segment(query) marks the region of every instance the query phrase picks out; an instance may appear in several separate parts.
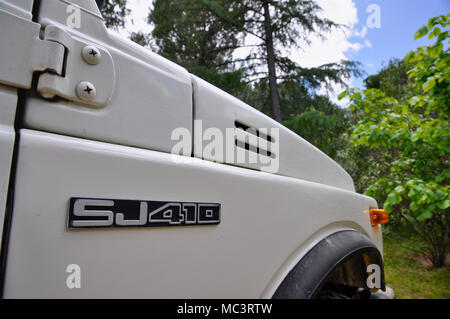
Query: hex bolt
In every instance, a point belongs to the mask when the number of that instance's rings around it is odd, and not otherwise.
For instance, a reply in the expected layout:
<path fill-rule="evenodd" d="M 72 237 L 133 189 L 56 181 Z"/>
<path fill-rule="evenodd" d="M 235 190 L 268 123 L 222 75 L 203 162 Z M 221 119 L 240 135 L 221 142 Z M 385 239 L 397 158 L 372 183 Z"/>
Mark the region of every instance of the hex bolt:
<path fill-rule="evenodd" d="M 91 65 L 95 65 L 99 63 L 101 59 L 101 54 L 99 50 L 95 46 L 89 45 L 87 46 L 85 46 L 82 50 L 82 56 L 85 62 Z"/>
<path fill-rule="evenodd" d="M 79 82 L 76 88 L 76 92 L 79 98 L 84 101 L 93 101 L 96 96 L 96 90 L 93 84 L 87 81 L 82 81 L 80 82 Z"/>

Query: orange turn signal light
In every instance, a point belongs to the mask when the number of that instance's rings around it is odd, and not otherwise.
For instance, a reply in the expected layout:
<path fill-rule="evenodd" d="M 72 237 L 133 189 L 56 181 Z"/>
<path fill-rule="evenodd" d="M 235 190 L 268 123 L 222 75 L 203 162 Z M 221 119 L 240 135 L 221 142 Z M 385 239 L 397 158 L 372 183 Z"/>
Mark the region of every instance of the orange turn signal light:
<path fill-rule="evenodd" d="M 389 222 L 389 217 L 387 211 L 383 209 L 370 209 L 369 212 L 372 226 L 376 226 L 381 224 L 385 224 Z"/>

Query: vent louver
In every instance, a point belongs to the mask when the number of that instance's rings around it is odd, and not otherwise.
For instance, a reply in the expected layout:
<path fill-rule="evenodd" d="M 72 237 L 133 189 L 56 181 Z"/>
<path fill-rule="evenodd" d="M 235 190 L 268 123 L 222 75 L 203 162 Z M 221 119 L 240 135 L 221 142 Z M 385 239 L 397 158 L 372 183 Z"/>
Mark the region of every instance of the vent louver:
<path fill-rule="evenodd" d="M 268 134 L 265 133 L 260 130 L 236 120 L 234 123 L 236 128 L 245 132 L 241 138 L 235 136 L 235 143 L 236 147 L 265 156 L 275 158 L 275 154 L 270 150 L 272 145 L 270 144 L 274 142 L 274 138 Z"/>

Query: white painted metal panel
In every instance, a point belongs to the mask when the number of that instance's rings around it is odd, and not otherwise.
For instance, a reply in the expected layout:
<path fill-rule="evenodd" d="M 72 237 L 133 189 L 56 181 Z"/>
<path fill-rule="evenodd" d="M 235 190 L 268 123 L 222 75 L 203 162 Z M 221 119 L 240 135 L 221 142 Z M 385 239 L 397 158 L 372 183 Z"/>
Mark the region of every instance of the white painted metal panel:
<path fill-rule="evenodd" d="M 202 131 L 212 127 L 218 128 L 224 132 L 229 128 L 235 128 L 235 120 L 257 129 L 262 128 L 270 129 L 275 128 L 279 129 L 278 145 L 276 154 L 274 154 L 279 162 L 279 168 L 276 174 L 293 177 L 354 191 L 353 181 L 349 174 L 333 160 L 311 144 L 288 129 L 250 106 L 197 77 L 192 76 L 194 82 L 195 120 L 202 120 Z M 262 164 L 253 164 L 248 162 L 242 164 L 234 162 L 229 164 L 256 169 L 261 169 Z M 201 149 L 196 148 L 194 152 L 197 157 L 212 160 L 203 154 Z M 194 132 L 195 136 L 202 133 L 198 131 Z M 194 143 L 194 148 L 198 145 Z"/>
<path fill-rule="evenodd" d="M 32 20 L 32 12 L 33 0 L 0 0 L 0 10 L 4 10 L 28 20 Z"/>
<path fill-rule="evenodd" d="M 340 229 L 354 229 L 368 235 L 381 247 L 379 228 L 372 228 L 367 214 L 362 211 L 375 204 L 373 199 L 348 191 L 315 183 L 197 159 L 184 163 L 175 163 L 169 154 L 22 129 L 21 134 L 12 227 L 7 264 L 5 294 L 6 298 L 31 297 L 49 298 L 106 297 L 239 298 L 270 297 L 277 285 L 304 253 L 325 236 Z M 69 197 L 82 197 L 205 202 L 216 202 L 222 205 L 222 222 L 215 226 L 67 230 L 66 225 Z M 81 289 L 68 289 L 66 285 L 66 266 L 77 263 L 81 268 Z"/>
<path fill-rule="evenodd" d="M 71 29 L 65 25 L 67 17 L 67 2 L 43 0 L 41 3 L 39 21 L 44 27 L 51 25 L 64 29 L 74 37 L 100 45 L 109 51 L 114 62 L 117 80 L 111 102 L 102 109 L 96 109 L 70 102 L 51 102 L 38 97 L 28 99 L 26 104 L 25 123 L 28 128 L 119 144 L 161 151 L 170 152 L 176 141 L 171 140 L 172 131 L 177 128 L 186 128 L 192 133 L 193 112 L 196 120 L 203 120 L 203 130 L 212 127 L 220 129 L 225 136 L 226 130 L 235 128 L 235 120 L 256 128 L 278 128 L 280 133 L 276 141 L 279 148 L 274 154 L 276 166 L 274 171 L 280 175 L 294 177 L 354 191 L 352 178 L 336 163 L 312 145 L 281 125 L 242 102 L 200 79 L 193 76 L 195 111 L 192 104 L 192 85 L 191 78 L 186 70 L 143 48 L 129 41 L 124 41 L 107 32 L 97 12 L 84 1 L 74 1 L 83 7 L 80 29 Z M 228 160 L 224 159 L 224 163 L 255 169 L 261 169 L 262 165 Z M 194 142 L 194 152 L 197 157 L 214 160 L 203 153 Z M 74 76 L 79 79 L 80 75 L 73 66 L 66 71 L 66 77 Z M 203 131 L 196 131 L 195 135 L 201 138 Z M 80 65 L 85 62 L 79 57 Z M 103 72 L 97 74 L 100 78 Z"/>
<path fill-rule="evenodd" d="M 39 71 L 44 71 L 49 69 L 60 75 L 63 67 L 64 47 L 57 43 L 43 40 L 39 38 L 40 29 L 40 25 L 4 10 L 0 9 L 0 28 L 2 31 L 0 34 L 0 83 L 10 86 L 21 88 L 31 88 L 33 73 Z"/>
<path fill-rule="evenodd" d="M 8 187 L 10 178 L 11 164 L 13 154 L 15 135 L 14 122 L 17 104 L 17 89 L 10 88 L 0 85 L 0 230 L 3 230 L 3 225 L 5 213 L 5 209 L 8 191 Z M 0 235 L 0 245 L 2 238 Z"/>
<path fill-rule="evenodd" d="M 96 8 L 92 6 L 96 2 L 76 0 L 72 2 L 82 6 L 80 29 L 71 28 L 66 25 L 69 14 L 67 8 L 69 1 L 41 0 L 38 22 L 44 27 L 51 25 L 61 28 L 74 37 L 100 46 L 110 52 L 114 64 L 116 77 L 115 88 L 110 103 L 101 109 L 97 109 L 68 101 L 50 101 L 37 97 L 27 99 L 24 120 L 25 125 L 29 128 L 113 143 L 169 152 L 172 148 L 171 133 L 174 128 L 182 127 L 192 130 L 192 92 L 190 76 L 185 69 L 132 42 L 121 39 L 107 30 Z M 104 72 L 100 72 L 87 75 L 85 80 L 96 83 L 88 77 L 96 76 L 100 82 Z M 72 72 L 78 77 L 79 73 L 75 67 L 66 70 L 65 77 L 70 77 Z M 86 67 L 79 51 L 79 63 Z"/>

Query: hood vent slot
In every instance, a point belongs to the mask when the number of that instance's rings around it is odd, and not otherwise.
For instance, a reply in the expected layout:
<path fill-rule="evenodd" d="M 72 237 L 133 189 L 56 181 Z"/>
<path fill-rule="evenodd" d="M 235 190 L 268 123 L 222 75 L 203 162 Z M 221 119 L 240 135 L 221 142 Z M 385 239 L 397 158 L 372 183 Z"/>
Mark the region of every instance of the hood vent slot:
<path fill-rule="evenodd" d="M 234 123 L 236 128 L 238 128 L 248 132 L 268 141 L 269 142 L 273 142 L 273 138 L 269 135 L 267 135 L 261 132 L 257 129 L 253 127 L 251 127 L 241 122 L 235 121 Z M 250 129 L 252 130 L 248 131 L 246 131 Z"/>
<path fill-rule="evenodd" d="M 270 158 L 275 158 L 275 154 L 270 151 L 271 143 L 274 142 L 274 138 L 267 134 L 262 132 L 255 128 L 238 121 L 234 122 L 236 128 L 244 131 L 248 134 L 256 137 L 256 141 L 253 137 L 253 142 L 257 142 L 252 144 L 252 139 L 245 138 L 245 141 L 240 140 L 236 136 L 235 141 L 235 146 L 246 150 L 252 152 L 265 156 L 272 157 Z M 259 147 L 262 146 L 258 142 L 259 139 L 265 140 L 261 144 L 266 146 L 263 148 Z"/>
<path fill-rule="evenodd" d="M 274 158 L 275 157 L 273 153 L 269 151 L 264 150 L 258 147 L 243 142 L 236 139 L 235 141 L 235 145 L 248 151 L 252 152 L 266 156 Z"/>

